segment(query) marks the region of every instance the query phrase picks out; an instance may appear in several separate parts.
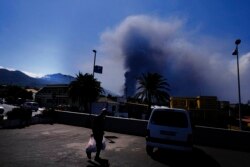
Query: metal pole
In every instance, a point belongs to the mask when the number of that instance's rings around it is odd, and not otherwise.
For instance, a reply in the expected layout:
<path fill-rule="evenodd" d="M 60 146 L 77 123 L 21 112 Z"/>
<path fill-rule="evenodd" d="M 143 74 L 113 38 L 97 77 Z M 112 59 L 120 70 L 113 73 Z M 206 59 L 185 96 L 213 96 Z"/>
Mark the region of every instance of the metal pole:
<path fill-rule="evenodd" d="M 93 77 L 94 79 L 94 75 L 95 71 L 94 72 L 95 67 L 96 57 L 96 52 L 98 51 L 94 50 L 93 49 L 94 54 L 94 58 L 93 71 Z M 91 116 L 93 108 L 92 107 L 92 103 L 90 103 L 90 116 Z"/>
<path fill-rule="evenodd" d="M 242 120 L 241 116 L 242 118 L 241 113 L 241 97 L 240 84 L 240 80 L 239 65 L 239 58 L 238 45 L 242 42 L 240 41 L 242 40 L 238 39 L 235 41 L 236 47 L 233 53 L 232 54 L 232 55 L 236 55 L 237 57 L 237 66 L 238 82 L 238 94 L 239 98 L 238 96 L 239 100 L 239 127 L 241 131 L 242 129 Z"/>
<path fill-rule="evenodd" d="M 240 85 L 240 81 L 239 66 L 239 60 L 238 56 L 239 58 L 238 54 L 239 56 L 238 51 L 238 44 L 236 44 L 237 56 L 236 54 L 237 58 L 237 66 L 238 80 L 238 91 L 239 105 L 239 125 L 240 131 L 242 129 L 241 114 L 241 94 Z"/>
<path fill-rule="evenodd" d="M 93 79 L 94 77 L 94 71 L 96 59 L 96 52 L 98 51 L 94 50 L 93 49 L 94 54 L 94 58 L 93 71 Z"/>

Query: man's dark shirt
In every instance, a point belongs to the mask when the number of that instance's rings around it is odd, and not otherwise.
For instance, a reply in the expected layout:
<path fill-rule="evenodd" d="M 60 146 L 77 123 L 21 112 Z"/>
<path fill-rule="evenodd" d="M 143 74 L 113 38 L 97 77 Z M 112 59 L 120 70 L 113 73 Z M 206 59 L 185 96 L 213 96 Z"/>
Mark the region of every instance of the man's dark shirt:
<path fill-rule="evenodd" d="M 104 124 L 105 118 L 102 116 L 100 115 L 98 116 L 93 119 L 92 130 L 94 137 L 100 137 L 102 138 L 104 134 Z"/>

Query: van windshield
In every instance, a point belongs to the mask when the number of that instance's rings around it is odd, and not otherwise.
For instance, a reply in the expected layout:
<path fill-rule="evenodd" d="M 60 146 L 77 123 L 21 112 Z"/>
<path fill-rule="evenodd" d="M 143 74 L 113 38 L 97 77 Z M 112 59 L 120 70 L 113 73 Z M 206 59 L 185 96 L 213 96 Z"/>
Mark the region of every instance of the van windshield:
<path fill-rule="evenodd" d="M 156 125 L 169 126 L 173 127 L 184 128 L 188 127 L 188 122 L 187 117 L 185 113 L 172 111 L 156 110 L 153 114 L 151 119 L 151 123 Z"/>

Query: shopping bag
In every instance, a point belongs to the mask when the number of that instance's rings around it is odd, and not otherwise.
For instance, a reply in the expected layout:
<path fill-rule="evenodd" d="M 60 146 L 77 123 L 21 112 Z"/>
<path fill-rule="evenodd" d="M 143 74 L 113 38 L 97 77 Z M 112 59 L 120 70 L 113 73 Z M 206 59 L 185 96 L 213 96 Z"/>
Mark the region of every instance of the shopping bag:
<path fill-rule="evenodd" d="M 89 153 L 93 152 L 96 152 L 96 144 L 95 139 L 91 136 L 88 143 L 86 147 L 86 152 L 91 152 Z"/>
<path fill-rule="evenodd" d="M 91 134 L 91 136 L 88 143 L 86 147 L 86 152 L 91 152 L 89 153 L 93 152 L 96 152 L 97 150 L 96 146 L 96 142 L 93 136 Z M 106 141 L 105 137 L 103 137 L 102 144 L 102 150 L 105 150 L 106 146 Z"/>
<path fill-rule="evenodd" d="M 103 137 L 102 144 L 102 150 L 105 150 L 106 146 L 106 141 L 105 137 Z"/>

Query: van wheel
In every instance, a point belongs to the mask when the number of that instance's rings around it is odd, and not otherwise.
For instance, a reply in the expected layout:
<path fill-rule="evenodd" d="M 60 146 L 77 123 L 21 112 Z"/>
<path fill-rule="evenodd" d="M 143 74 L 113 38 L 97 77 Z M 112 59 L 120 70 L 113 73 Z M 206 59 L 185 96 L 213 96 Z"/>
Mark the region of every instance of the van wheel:
<path fill-rule="evenodd" d="M 151 146 L 146 146 L 146 151 L 149 156 L 152 156 L 153 152 L 153 147 Z"/>

